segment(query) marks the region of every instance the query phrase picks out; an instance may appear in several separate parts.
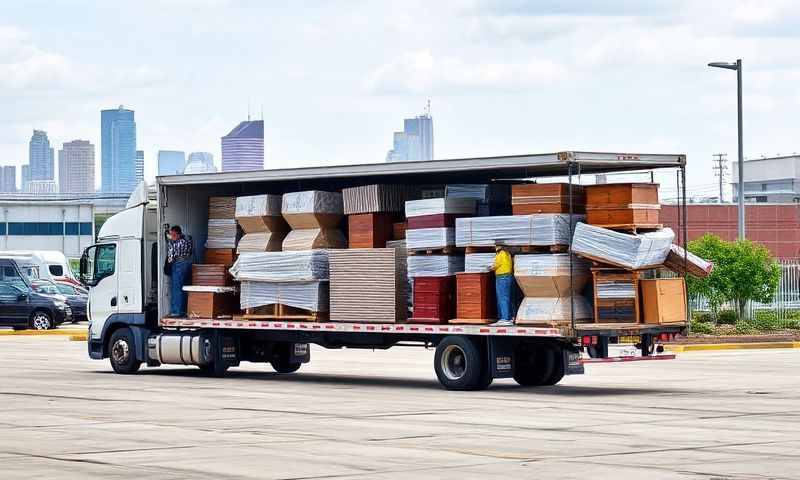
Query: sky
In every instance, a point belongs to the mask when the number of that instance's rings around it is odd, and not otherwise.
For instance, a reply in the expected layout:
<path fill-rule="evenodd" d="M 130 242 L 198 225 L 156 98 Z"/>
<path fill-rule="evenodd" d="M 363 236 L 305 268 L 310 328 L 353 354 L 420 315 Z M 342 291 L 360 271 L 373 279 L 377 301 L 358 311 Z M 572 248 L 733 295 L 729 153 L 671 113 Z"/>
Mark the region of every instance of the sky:
<path fill-rule="evenodd" d="M 576 150 L 686 154 L 689 194 L 713 195 L 717 190 L 711 159 L 720 152 L 736 159 L 736 72 L 706 67 L 707 62 L 743 60 L 745 158 L 800 152 L 796 121 L 800 92 L 800 1 L 660 1 L 454 0 L 264 2 L 243 0 L 31 1 L 0 4 L 0 164 L 27 164 L 28 144 L 33 128 L 46 130 L 57 151 L 66 140 L 87 139 L 95 143 L 99 183 L 100 110 L 123 105 L 136 111 L 138 147 L 146 152 L 146 177 L 154 177 L 157 150 L 210 151 L 220 164 L 220 138 L 248 115 L 265 120 L 266 168 L 383 162 L 395 130 L 402 130 L 402 120 L 422 113 L 429 98 L 434 122 L 435 158 L 457 158 Z M 662 176 L 662 198 L 675 194 L 674 176 Z"/>

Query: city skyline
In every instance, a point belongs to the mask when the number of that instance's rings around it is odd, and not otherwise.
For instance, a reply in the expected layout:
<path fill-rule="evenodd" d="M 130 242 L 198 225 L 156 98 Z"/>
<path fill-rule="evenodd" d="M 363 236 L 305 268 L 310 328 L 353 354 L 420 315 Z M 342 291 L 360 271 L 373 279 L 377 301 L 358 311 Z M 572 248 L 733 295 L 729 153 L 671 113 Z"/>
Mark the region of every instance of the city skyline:
<path fill-rule="evenodd" d="M 425 114 L 410 118 L 404 119 L 404 127 L 403 131 L 393 133 L 393 147 L 387 152 L 386 159 L 387 162 L 406 161 L 415 161 L 430 160 L 434 159 L 434 152 L 433 147 L 434 143 L 433 120 L 428 110 Z"/>
<path fill-rule="evenodd" d="M 95 193 L 95 146 L 87 140 L 74 140 L 69 142 L 65 142 L 59 151 L 58 170 L 58 192 L 63 193 Z"/>
<path fill-rule="evenodd" d="M 34 129 L 29 144 L 29 155 L 28 160 L 30 180 L 54 180 L 54 151 L 51 145 L 46 131 Z"/>

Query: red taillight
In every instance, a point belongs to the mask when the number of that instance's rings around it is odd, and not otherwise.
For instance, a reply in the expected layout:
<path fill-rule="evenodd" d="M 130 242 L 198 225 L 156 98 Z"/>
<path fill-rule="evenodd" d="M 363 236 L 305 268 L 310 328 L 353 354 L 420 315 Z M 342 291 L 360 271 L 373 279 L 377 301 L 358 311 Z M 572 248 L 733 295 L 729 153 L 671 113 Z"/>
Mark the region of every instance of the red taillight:
<path fill-rule="evenodd" d="M 582 345 L 587 346 L 591 345 L 591 337 L 589 336 L 583 336 L 582 339 Z"/>

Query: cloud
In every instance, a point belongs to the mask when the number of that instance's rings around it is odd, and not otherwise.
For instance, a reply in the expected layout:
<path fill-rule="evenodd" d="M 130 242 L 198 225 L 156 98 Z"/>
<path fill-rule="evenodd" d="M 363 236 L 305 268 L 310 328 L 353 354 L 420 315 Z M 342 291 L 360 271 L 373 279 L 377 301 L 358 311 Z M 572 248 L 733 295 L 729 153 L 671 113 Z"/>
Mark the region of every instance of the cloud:
<path fill-rule="evenodd" d="M 433 93 L 446 94 L 451 91 L 476 90 L 516 90 L 550 84 L 566 76 L 566 67 L 546 59 L 533 59 L 526 62 L 468 62 L 454 56 L 435 57 L 428 49 L 405 53 L 398 58 L 379 67 L 369 74 L 365 83 L 366 88 L 373 93 Z"/>
<path fill-rule="evenodd" d="M 17 91 L 38 90 L 64 85 L 67 80 L 70 69 L 68 60 L 62 55 L 43 50 L 32 44 L 28 35 L 24 30 L 11 26 L 0 26 L 0 89 Z"/>

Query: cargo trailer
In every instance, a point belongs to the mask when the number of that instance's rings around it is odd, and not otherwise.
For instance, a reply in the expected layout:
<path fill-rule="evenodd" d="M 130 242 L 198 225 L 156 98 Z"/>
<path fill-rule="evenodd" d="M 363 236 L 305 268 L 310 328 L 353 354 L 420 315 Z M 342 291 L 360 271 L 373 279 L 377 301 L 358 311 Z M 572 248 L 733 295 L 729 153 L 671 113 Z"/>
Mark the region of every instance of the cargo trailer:
<path fill-rule="evenodd" d="M 384 349 L 396 346 L 425 346 L 435 348 L 434 370 L 441 384 L 448 389 L 469 390 L 486 388 L 494 378 L 512 378 L 524 386 L 554 385 L 566 375 L 583 373 L 585 363 L 674 359 L 672 355 L 659 355 L 654 346 L 658 341 L 686 332 L 687 321 L 672 323 L 575 323 L 575 319 L 557 327 L 395 323 L 317 322 L 299 320 L 289 315 L 267 319 L 239 318 L 169 318 L 169 278 L 162 273 L 167 247 L 165 231 L 172 225 L 180 225 L 192 239 L 196 256 L 202 256 L 209 222 L 206 210 L 210 197 L 289 193 L 310 190 L 334 191 L 370 184 L 424 185 L 515 183 L 564 176 L 572 186 L 581 175 L 674 169 L 681 194 L 681 240 L 686 244 L 685 205 L 685 155 L 602 153 L 567 151 L 558 153 L 478 158 L 162 176 L 157 178 L 155 199 L 142 183 L 132 195 L 126 209 L 108 219 L 99 232 L 97 243 L 86 249 L 81 262 L 81 279 L 90 287 L 88 351 L 92 359 L 109 358 L 114 371 L 123 374 L 135 373 L 141 365 L 181 364 L 198 366 L 211 375 L 220 376 L 243 361 L 270 363 L 278 373 L 292 373 L 310 360 L 310 343 L 331 349 L 346 348 Z M 609 341 L 624 336 L 638 336 L 642 355 L 627 357 L 608 357 Z M 572 187 L 565 194 L 570 216 L 579 209 L 573 202 Z"/>

